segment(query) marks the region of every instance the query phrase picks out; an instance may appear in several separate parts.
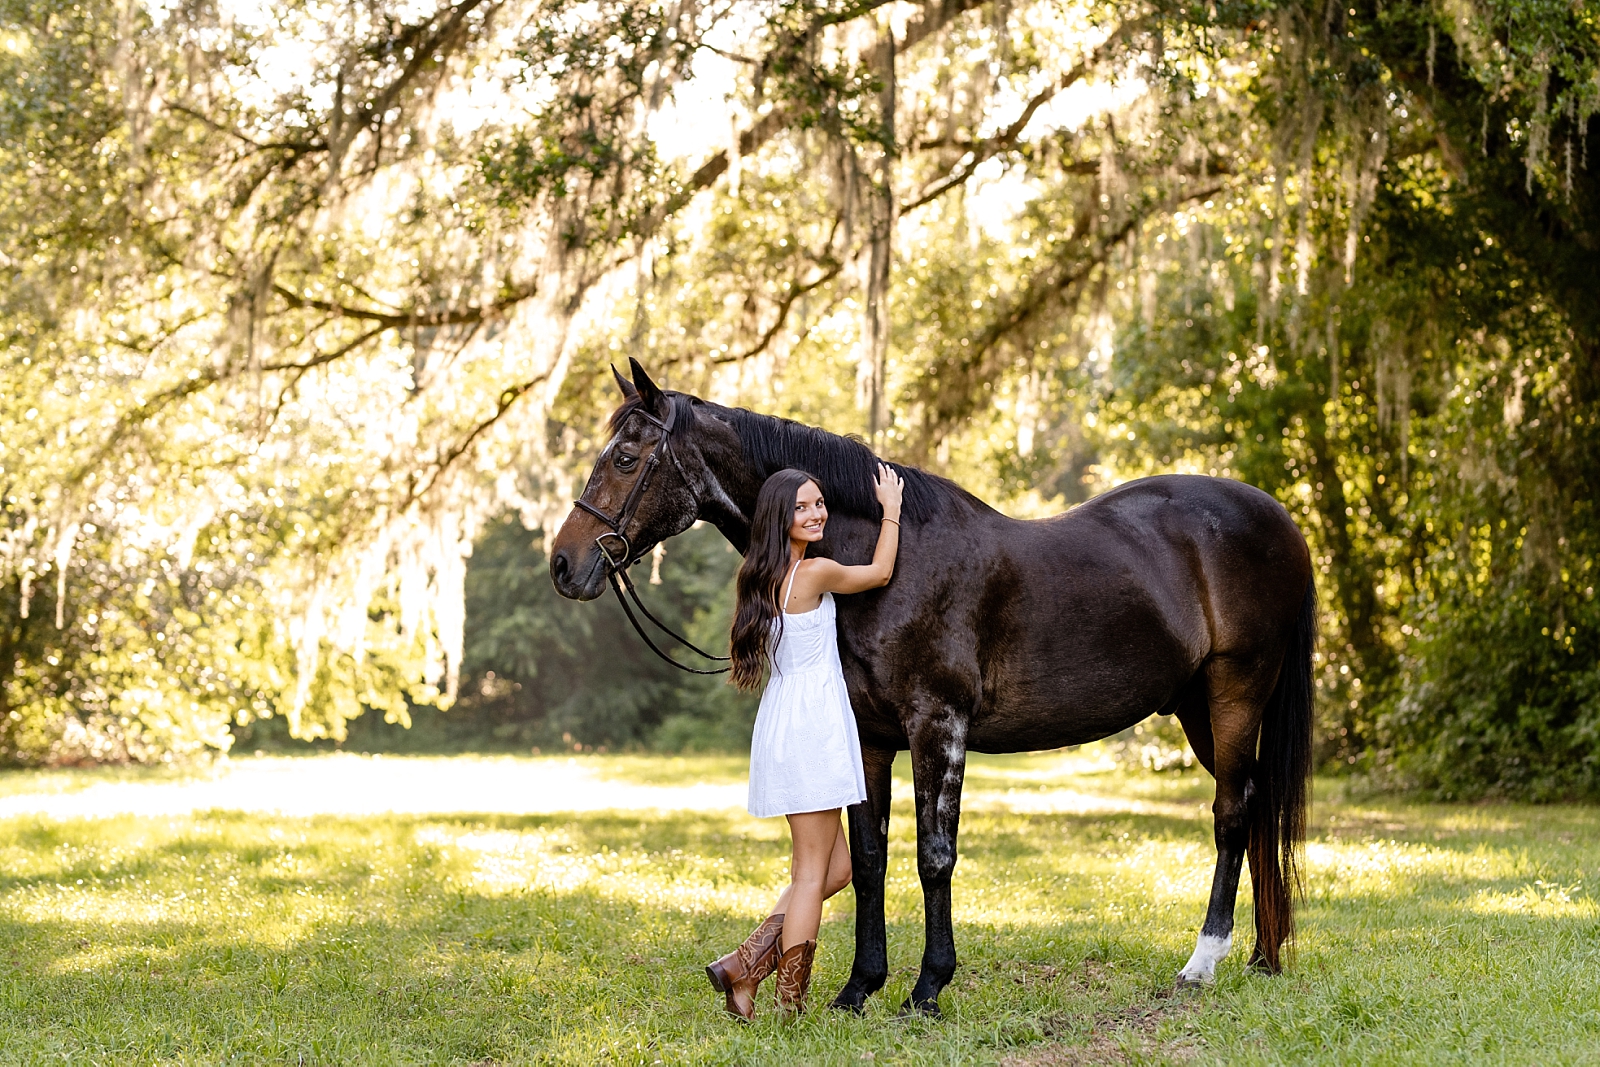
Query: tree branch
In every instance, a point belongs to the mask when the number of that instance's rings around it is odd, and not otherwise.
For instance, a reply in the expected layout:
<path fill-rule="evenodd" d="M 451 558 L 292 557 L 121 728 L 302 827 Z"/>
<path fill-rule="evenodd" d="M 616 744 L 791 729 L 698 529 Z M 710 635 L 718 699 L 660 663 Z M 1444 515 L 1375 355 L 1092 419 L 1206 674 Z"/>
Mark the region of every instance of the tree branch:
<path fill-rule="evenodd" d="M 172 111 L 192 118 L 215 131 L 229 136 L 245 143 L 254 151 L 268 151 L 277 150 L 286 151 L 298 156 L 313 151 L 325 150 L 327 145 L 319 141 L 288 141 L 260 142 L 233 127 L 220 123 L 199 111 L 184 104 L 168 103 L 167 107 Z"/>
<path fill-rule="evenodd" d="M 840 274 L 842 270 L 842 263 L 834 263 L 814 280 L 803 285 L 791 288 L 778 305 L 777 317 L 771 326 L 761 337 L 753 347 L 746 351 L 712 358 L 712 364 L 727 364 L 739 362 L 752 358 L 766 349 L 776 337 L 785 324 L 790 310 L 800 297 L 819 288 Z"/>
<path fill-rule="evenodd" d="M 375 118 L 381 117 L 392 107 L 399 96 L 432 60 L 435 55 L 455 44 L 470 13 L 483 4 L 486 0 L 463 0 L 448 10 L 448 15 L 434 33 L 425 39 L 419 40 L 436 21 L 431 19 L 412 28 L 393 44 L 397 50 L 408 46 L 412 48 L 412 57 L 395 80 L 378 93 L 368 105 L 357 109 L 353 117 L 358 127 L 371 125 Z"/>
<path fill-rule="evenodd" d="M 463 455 L 468 451 L 478 437 L 495 425 L 518 400 L 532 389 L 548 380 L 549 375 L 546 373 L 505 389 L 498 398 L 496 409 L 490 417 L 476 425 L 436 463 L 426 482 L 419 488 L 413 486 L 407 493 L 406 506 L 427 494 L 445 472 Z"/>
<path fill-rule="evenodd" d="M 261 370 L 271 372 L 293 371 L 295 381 L 308 370 L 336 361 L 393 327 L 383 323 L 379 323 L 349 342 L 330 352 L 320 353 L 307 360 L 299 362 L 291 361 L 262 365 Z"/>
<path fill-rule="evenodd" d="M 473 324 L 500 317 L 520 303 L 536 294 L 533 287 L 485 307 L 470 307 L 459 310 L 423 313 L 387 312 L 369 308 L 355 307 L 334 302 L 302 296 L 280 284 L 274 282 L 273 289 L 291 308 L 319 310 L 331 313 L 337 316 L 379 323 L 385 327 L 398 329 Z"/>
<path fill-rule="evenodd" d="M 1086 282 L 1117 245 L 1126 240 L 1151 216 L 1173 210 L 1185 203 L 1210 196 L 1226 187 L 1221 180 L 1175 193 L 1090 243 L 1071 243 L 1053 263 L 1034 274 L 1020 296 L 972 338 L 958 356 L 944 360 L 924 379 L 923 396 L 929 414 L 921 429 L 924 446 L 943 429 L 969 415 L 982 391 L 968 386 L 987 375 L 987 358 L 1002 342 Z M 1083 207 L 1078 220 L 1078 232 L 1089 232 L 1095 208 L 1091 205 Z"/>
<path fill-rule="evenodd" d="M 1119 44 L 1147 27 L 1151 19 L 1144 17 L 1121 24 L 1094 52 L 1032 98 L 1013 122 L 994 136 L 973 143 L 958 163 L 941 179 L 926 187 L 921 195 L 900 207 L 901 213 L 923 206 L 966 181 L 984 161 L 1014 146 L 1036 113 L 1044 104 L 1082 79 L 1103 60 L 1114 44 Z"/>
<path fill-rule="evenodd" d="M 1151 210 L 1131 217 L 1114 231 L 1104 235 L 1088 257 L 1058 275 L 1061 263 L 1035 275 L 1024 292 L 1024 299 L 1012 306 L 1008 313 L 992 323 L 973 341 L 968 362 L 976 362 L 1004 338 L 1027 323 L 1058 296 L 1082 282 L 1095 267 L 1099 266 L 1114 247 L 1126 239 L 1152 215 L 1171 211 L 1185 203 L 1210 196 L 1224 188 L 1224 183 L 1219 181 L 1169 197 Z"/>
<path fill-rule="evenodd" d="M 894 44 L 896 53 L 902 53 L 912 48 L 941 31 L 958 16 L 970 10 L 985 6 L 992 0 L 925 0 L 921 17 L 907 23 L 905 35 Z M 863 58 L 863 62 L 871 69 L 877 69 L 883 65 L 888 44 L 880 41 Z"/>
<path fill-rule="evenodd" d="M 289 397 L 297 388 L 299 383 L 310 369 L 333 362 L 378 336 L 390 328 L 379 324 L 341 347 L 329 353 L 321 353 L 309 360 L 299 363 L 290 362 L 264 365 L 260 370 L 275 372 L 289 371 L 288 380 L 279 391 L 270 414 L 264 423 L 263 436 L 276 422 Z"/>
<path fill-rule="evenodd" d="M 692 47 L 696 49 L 703 50 L 737 63 L 753 66 L 758 65 L 759 61 L 753 57 L 748 56 L 716 47 L 706 43 L 702 40 L 693 42 Z"/>
<path fill-rule="evenodd" d="M 923 6 L 923 14 L 908 24 L 905 35 L 896 45 L 897 51 L 904 51 L 939 32 L 961 13 L 986 5 L 992 0 L 929 0 Z M 729 169 L 731 163 L 727 151 L 723 150 L 713 155 L 698 167 L 685 186 L 658 208 L 653 221 L 657 225 L 677 212 L 699 192 L 709 187 Z M 745 156 L 753 153 L 790 124 L 801 109 L 787 106 L 775 106 L 739 135 L 739 155 Z M 812 32 L 821 27 L 851 20 L 886 5 L 891 0 L 870 0 L 824 17 L 813 24 Z M 862 56 L 863 64 L 882 66 L 885 44 L 877 44 Z"/>

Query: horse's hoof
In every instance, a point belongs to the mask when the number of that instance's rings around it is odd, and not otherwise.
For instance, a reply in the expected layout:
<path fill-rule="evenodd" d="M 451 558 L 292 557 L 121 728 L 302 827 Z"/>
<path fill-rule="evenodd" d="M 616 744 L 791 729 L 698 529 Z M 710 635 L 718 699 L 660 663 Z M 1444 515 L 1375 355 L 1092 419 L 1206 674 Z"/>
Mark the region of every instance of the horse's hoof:
<path fill-rule="evenodd" d="M 1175 982 L 1175 990 L 1180 993 L 1197 993 L 1203 991 L 1209 983 L 1203 979 L 1179 973 Z"/>
<path fill-rule="evenodd" d="M 898 1008 L 897 1017 L 904 1019 L 915 1018 L 921 1018 L 940 1019 L 942 1015 L 936 999 L 916 1002 L 909 998 Z"/>
<path fill-rule="evenodd" d="M 1269 976 L 1281 974 L 1281 966 L 1275 966 L 1269 962 L 1265 956 L 1258 951 L 1252 953 L 1244 968 L 1249 972 Z"/>
<path fill-rule="evenodd" d="M 848 1011 L 857 1015 L 864 1014 L 867 1002 L 876 987 L 869 988 L 858 985 L 853 981 L 848 983 L 840 991 L 829 1006 L 833 1009 Z"/>

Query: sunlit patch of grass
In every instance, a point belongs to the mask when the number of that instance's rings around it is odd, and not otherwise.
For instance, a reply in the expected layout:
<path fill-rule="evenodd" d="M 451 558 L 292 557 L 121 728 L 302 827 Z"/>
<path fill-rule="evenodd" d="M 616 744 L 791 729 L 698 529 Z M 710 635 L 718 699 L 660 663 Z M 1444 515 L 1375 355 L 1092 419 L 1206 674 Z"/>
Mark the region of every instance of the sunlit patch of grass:
<path fill-rule="evenodd" d="M 1581 883 L 1563 886 L 1540 879 L 1509 892 L 1483 890 L 1474 895 L 1468 907 L 1474 912 L 1485 914 L 1528 915 L 1546 918 L 1598 918 L 1600 914 L 1593 899 L 1583 895 Z"/>
<path fill-rule="evenodd" d="M 63 820 L 33 813 L 0 822 L 0 1062 L 615 1063 L 982 1063 L 1374 1063 L 1583 1061 L 1600 1048 L 1593 975 L 1600 913 L 1591 897 L 1600 812 L 1579 806 L 1446 806 L 1343 796 L 1339 783 L 1318 783 L 1298 954 L 1286 975 L 1268 979 L 1242 971 L 1251 940 L 1248 877 L 1241 889 L 1236 948 L 1210 991 L 1180 997 L 1170 989 L 1202 917 L 1214 860 L 1205 775 L 1131 773 L 1088 753 L 973 758 L 954 897 L 960 965 L 937 1020 L 894 1018 L 915 977 L 923 930 L 907 761 L 896 768 L 888 899 L 891 979 L 860 1019 L 819 1009 L 849 972 L 853 899 L 841 893 L 826 913 L 815 987 L 819 1011 L 783 1027 L 766 1007 L 753 1027 L 728 1022 L 700 967 L 743 937 L 785 879 L 787 843 L 780 820 L 754 820 L 737 809 L 683 810 L 684 786 L 737 781 L 743 760 L 610 756 L 502 761 L 409 761 L 396 772 L 423 795 L 487 768 L 520 790 L 521 774 L 559 765 L 563 782 L 615 783 L 636 805 L 659 794 L 665 810 L 279 815 L 223 811 Z M 351 761 L 327 760 L 294 773 L 347 773 Z M 39 777 L 44 790 L 70 789 L 57 772 Z"/>

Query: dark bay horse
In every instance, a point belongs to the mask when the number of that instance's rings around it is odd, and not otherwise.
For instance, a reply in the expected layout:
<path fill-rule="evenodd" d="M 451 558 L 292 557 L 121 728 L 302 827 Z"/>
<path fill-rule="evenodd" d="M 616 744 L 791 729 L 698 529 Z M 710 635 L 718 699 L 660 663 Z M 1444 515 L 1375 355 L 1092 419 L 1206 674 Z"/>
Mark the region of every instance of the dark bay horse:
<path fill-rule="evenodd" d="M 856 952 L 851 976 L 833 1004 L 858 1010 L 888 977 L 884 907 L 891 764 L 898 749 L 911 750 L 926 929 L 921 971 L 906 1006 L 932 1012 L 956 965 L 950 896 L 966 753 L 1052 749 L 1101 739 L 1157 713 L 1176 714 L 1199 760 L 1214 776 L 1216 865 L 1209 904 L 1194 952 L 1177 977 L 1181 985 L 1209 982 L 1231 943 L 1241 862 L 1249 856 L 1257 937 L 1249 964 L 1276 973 L 1283 944 L 1292 935 L 1297 846 L 1303 841 L 1311 764 L 1312 666 L 1316 604 L 1307 544 L 1284 508 L 1266 493 L 1235 481 L 1197 476 L 1156 476 L 1123 485 L 1052 519 L 1008 519 L 947 480 L 897 465 L 906 483 L 899 562 L 888 587 L 838 599 L 839 648 L 863 747 L 869 799 L 848 811 L 856 900 Z M 699 519 L 713 523 L 740 553 L 747 548 L 751 509 L 764 479 L 781 468 L 798 467 L 819 477 L 832 515 L 818 552 L 852 564 L 870 560 L 881 514 L 871 488 L 876 459 L 862 443 L 806 426 L 661 390 L 633 360 L 633 382 L 616 376 L 625 400 L 611 418 L 612 436 L 553 546 L 550 573 L 562 596 L 589 601 L 605 591 L 609 556 L 628 564 Z"/>

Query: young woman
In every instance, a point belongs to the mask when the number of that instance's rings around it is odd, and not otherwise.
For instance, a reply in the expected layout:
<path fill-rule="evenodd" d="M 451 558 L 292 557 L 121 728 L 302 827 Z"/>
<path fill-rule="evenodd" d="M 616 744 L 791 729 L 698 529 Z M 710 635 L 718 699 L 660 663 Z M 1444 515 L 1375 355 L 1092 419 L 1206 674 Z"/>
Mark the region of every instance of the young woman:
<path fill-rule="evenodd" d="M 880 463 L 874 485 L 884 513 L 873 561 L 865 566 L 848 566 L 823 558 L 806 558 L 807 547 L 823 538 L 828 512 L 818 480 L 800 470 L 786 469 L 769 477 L 757 497 L 748 550 L 737 580 L 737 607 L 731 635 L 732 683 L 753 691 L 771 666 L 753 734 L 748 809 L 755 817 L 787 816 L 792 836 L 791 880 L 766 919 L 739 948 L 706 967 L 712 986 L 724 994 L 727 1011 L 750 1020 L 759 983 L 776 971 L 779 1008 L 794 1015 L 804 1010 L 823 901 L 850 883 L 852 867 L 839 809 L 866 800 L 860 745 L 839 658 L 832 593 L 853 593 L 884 586 L 891 578 L 896 557 L 903 484 L 898 474 Z"/>

